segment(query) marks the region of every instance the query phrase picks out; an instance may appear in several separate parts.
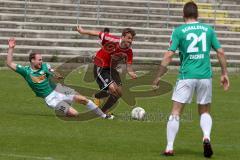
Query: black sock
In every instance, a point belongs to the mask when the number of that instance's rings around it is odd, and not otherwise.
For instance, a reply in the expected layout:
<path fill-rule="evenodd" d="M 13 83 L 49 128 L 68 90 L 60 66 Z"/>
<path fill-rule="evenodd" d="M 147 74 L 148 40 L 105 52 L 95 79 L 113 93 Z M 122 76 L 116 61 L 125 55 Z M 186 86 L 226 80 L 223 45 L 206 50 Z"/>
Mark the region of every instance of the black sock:
<path fill-rule="evenodd" d="M 102 110 L 104 113 L 110 109 L 117 101 L 119 98 L 113 95 L 110 95 L 108 99 L 101 109 L 102 109 Z"/>
<path fill-rule="evenodd" d="M 106 91 L 101 91 L 95 94 L 95 98 L 101 99 L 102 98 L 109 96 L 109 93 Z"/>

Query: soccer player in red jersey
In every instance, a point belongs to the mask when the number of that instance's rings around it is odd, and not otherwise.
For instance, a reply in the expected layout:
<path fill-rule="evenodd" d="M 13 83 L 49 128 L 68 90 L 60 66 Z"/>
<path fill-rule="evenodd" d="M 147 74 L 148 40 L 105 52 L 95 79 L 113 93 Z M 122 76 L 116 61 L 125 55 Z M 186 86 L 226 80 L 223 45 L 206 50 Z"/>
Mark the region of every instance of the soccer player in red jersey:
<path fill-rule="evenodd" d="M 77 30 L 80 34 L 84 34 L 88 35 L 97 36 L 100 38 L 102 46 L 100 50 L 98 50 L 95 57 L 93 61 L 94 65 L 94 75 L 98 84 L 100 88 L 100 92 L 95 94 L 95 98 L 99 99 L 108 96 L 108 98 L 104 105 L 103 104 L 102 110 L 104 113 L 108 113 L 109 109 L 113 106 L 122 95 L 121 80 L 118 72 L 116 69 L 120 61 L 124 61 L 127 66 L 127 72 L 132 79 L 136 79 L 137 76 L 132 67 L 133 53 L 131 46 L 133 41 L 136 34 L 134 30 L 130 28 L 123 29 L 121 37 L 114 36 L 108 33 L 92 30 L 86 30 L 79 26 L 78 25 Z"/>

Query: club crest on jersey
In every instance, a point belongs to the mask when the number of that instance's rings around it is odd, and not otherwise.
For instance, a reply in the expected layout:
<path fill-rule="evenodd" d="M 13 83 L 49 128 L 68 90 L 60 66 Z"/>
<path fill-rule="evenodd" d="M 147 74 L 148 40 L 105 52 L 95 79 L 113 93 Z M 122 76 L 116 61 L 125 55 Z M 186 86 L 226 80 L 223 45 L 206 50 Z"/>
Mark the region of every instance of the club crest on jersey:
<path fill-rule="evenodd" d="M 107 43 L 103 46 L 104 50 L 105 50 L 109 53 L 111 53 L 115 51 L 117 49 L 115 49 L 117 44 L 115 43 Z"/>
<path fill-rule="evenodd" d="M 43 75 L 44 73 L 44 71 L 40 71 L 39 74 Z"/>
<path fill-rule="evenodd" d="M 30 76 L 33 82 L 35 83 L 39 83 L 43 82 L 46 78 L 46 74 L 43 75 L 34 77 L 35 76 Z"/>

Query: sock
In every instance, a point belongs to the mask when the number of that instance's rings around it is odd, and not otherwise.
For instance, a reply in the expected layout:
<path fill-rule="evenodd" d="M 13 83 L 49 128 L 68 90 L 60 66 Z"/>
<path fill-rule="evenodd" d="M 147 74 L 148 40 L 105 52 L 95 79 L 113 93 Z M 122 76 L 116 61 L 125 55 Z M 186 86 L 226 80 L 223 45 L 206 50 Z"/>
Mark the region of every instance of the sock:
<path fill-rule="evenodd" d="M 102 110 L 104 113 L 108 110 L 117 102 L 118 99 L 119 98 L 113 95 L 110 95 L 105 104 L 103 105 Z"/>
<path fill-rule="evenodd" d="M 99 108 L 98 108 L 90 99 L 86 105 L 88 109 L 92 111 L 99 116 L 103 118 L 107 117 L 106 116 L 105 112 L 104 114 L 103 111 Z"/>
<path fill-rule="evenodd" d="M 109 96 L 109 93 L 106 91 L 101 91 L 95 94 L 95 98 L 101 99 L 102 98 Z"/>
<path fill-rule="evenodd" d="M 166 151 L 173 150 L 173 146 L 175 138 L 179 128 L 179 121 L 180 119 L 178 115 L 170 115 L 167 125 L 167 144 Z"/>
<path fill-rule="evenodd" d="M 210 142 L 210 136 L 212 125 L 212 119 L 209 113 L 203 113 L 202 115 L 201 113 L 200 120 L 200 125 L 203 132 L 203 141 L 205 138 L 209 139 Z"/>

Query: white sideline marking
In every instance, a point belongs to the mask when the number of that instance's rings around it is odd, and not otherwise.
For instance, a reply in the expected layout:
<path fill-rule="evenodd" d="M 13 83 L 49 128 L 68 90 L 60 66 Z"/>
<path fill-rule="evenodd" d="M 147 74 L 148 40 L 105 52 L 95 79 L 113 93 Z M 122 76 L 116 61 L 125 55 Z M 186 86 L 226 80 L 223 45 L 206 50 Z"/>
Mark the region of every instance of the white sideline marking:
<path fill-rule="evenodd" d="M 54 160 L 54 158 L 50 157 L 44 157 L 32 156 L 24 155 L 10 154 L 4 154 L 0 153 L 0 156 L 10 157 L 23 158 L 30 159 L 45 160 Z"/>

